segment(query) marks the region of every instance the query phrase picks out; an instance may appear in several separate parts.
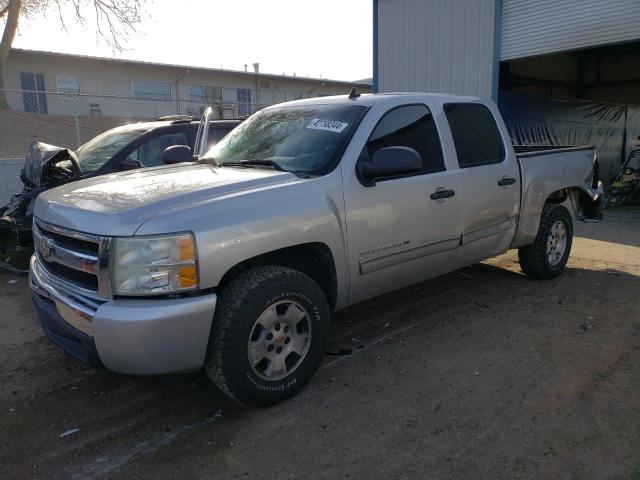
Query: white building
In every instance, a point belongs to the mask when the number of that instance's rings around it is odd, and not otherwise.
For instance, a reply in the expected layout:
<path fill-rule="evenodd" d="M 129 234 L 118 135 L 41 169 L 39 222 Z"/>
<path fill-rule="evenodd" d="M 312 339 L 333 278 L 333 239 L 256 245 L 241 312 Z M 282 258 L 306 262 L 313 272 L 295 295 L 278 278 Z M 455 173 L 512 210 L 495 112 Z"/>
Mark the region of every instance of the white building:
<path fill-rule="evenodd" d="M 290 100 L 347 93 L 355 86 L 364 93 L 371 91 L 370 85 L 354 82 L 261 73 L 251 65 L 248 71 L 239 71 L 174 65 L 26 50 L 12 49 L 4 70 L 4 84 L 9 105 L 15 110 L 64 115 L 99 115 L 119 117 L 157 117 L 163 115 L 195 113 L 205 104 L 215 104 L 219 106 L 220 115 L 226 117 L 249 114 L 261 107 Z"/>

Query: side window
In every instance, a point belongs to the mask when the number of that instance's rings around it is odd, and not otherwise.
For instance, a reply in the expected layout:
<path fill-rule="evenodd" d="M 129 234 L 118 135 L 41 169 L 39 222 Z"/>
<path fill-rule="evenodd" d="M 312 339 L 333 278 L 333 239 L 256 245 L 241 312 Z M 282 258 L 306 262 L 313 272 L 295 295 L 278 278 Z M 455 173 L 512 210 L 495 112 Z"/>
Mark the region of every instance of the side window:
<path fill-rule="evenodd" d="M 418 151 L 422 158 L 422 168 L 421 173 L 427 173 L 445 170 L 441 144 L 433 117 L 426 105 L 409 105 L 396 108 L 386 113 L 375 128 L 367 144 L 367 149 L 370 157 L 376 151 L 384 147 L 397 146 L 403 146 L 412 148 Z"/>
<path fill-rule="evenodd" d="M 163 165 L 163 152 L 167 147 L 175 145 L 189 145 L 187 137 L 184 132 L 175 132 L 154 137 L 139 147 L 130 154 L 128 158 L 139 162 L 143 167 L 147 167 Z"/>
<path fill-rule="evenodd" d="M 503 162 L 505 156 L 505 149 L 495 120 L 489 109 L 482 104 L 464 103 L 450 103 L 444 105 L 444 110 L 452 135 L 460 168 L 472 167 Z"/>

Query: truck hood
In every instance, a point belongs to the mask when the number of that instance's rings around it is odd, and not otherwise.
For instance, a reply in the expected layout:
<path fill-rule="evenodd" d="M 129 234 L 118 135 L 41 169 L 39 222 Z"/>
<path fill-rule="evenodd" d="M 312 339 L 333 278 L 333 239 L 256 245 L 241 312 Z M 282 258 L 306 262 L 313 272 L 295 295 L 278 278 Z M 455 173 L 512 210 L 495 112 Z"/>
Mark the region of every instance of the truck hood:
<path fill-rule="evenodd" d="M 206 164 L 181 164 L 95 177 L 67 184 L 42 193 L 38 196 L 34 213 L 37 218 L 56 225 L 97 235 L 120 236 L 131 236 L 145 221 L 169 211 L 176 213 L 207 201 L 245 194 L 253 191 L 282 186 L 303 181 L 292 173 L 259 168 L 214 167 Z"/>

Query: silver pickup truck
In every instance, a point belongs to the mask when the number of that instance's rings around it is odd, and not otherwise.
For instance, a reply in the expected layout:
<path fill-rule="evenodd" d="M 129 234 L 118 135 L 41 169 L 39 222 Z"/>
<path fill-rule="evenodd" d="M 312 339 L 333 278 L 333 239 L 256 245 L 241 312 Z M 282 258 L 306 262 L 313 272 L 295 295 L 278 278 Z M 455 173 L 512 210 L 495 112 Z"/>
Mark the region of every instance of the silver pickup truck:
<path fill-rule="evenodd" d="M 35 255 L 31 259 L 30 285 L 42 328 L 52 341 L 82 360 L 128 374 L 158 374 L 203 369 L 221 390 L 245 405 L 265 406 L 283 400 L 301 389 L 317 368 L 325 351 L 332 312 L 369 298 L 449 272 L 517 248 L 523 273 L 538 279 L 551 279 L 563 271 L 572 245 L 572 216 L 583 221 L 600 219 L 602 194 L 593 147 L 513 147 L 495 104 L 482 98 L 428 94 L 352 95 L 311 99 L 272 106 L 255 114 L 197 161 L 139 171 L 117 173 L 68 184 L 40 194 L 35 207 L 34 232 Z"/>

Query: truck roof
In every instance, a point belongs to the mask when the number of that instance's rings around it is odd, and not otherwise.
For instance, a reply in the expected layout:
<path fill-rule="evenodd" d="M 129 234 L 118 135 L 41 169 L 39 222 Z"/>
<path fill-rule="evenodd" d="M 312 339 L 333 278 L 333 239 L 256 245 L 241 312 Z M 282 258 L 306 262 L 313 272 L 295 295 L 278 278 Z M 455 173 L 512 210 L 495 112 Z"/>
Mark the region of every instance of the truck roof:
<path fill-rule="evenodd" d="M 387 92 L 389 93 L 367 94 L 362 94 L 355 98 L 351 98 L 347 95 L 343 95 L 320 97 L 291 101 L 271 106 L 266 108 L 278 107 L 284 105 L 307 105 L 330 104 L 357 104 L 367 106 L 372 106 L 387 103 L 400 96 L 419 101 L 432 97 L 437 97 L 440 101 L 465 102 L 470 102 L 486 101 L 490 99 L 477 96 L 468 96 L 439 93 L 405 92 Z"/>
<path fill-rule="evenodd" d="M 148 131 L 157 128 L 175 124 L 188 123 L 199 124 L 200 120 L 162 120 L 142 121 L 118 126 L 113 128 L 113 130 L 125 131 L 134 130 L 144 130 Z M 225 119 L 223 120 L 214 120 L 210 121 L 210 125 L 214 127 L 217 126 L 222 127 L 235 126 L 239 125 L 242 121 L 241 119 Z"/>

